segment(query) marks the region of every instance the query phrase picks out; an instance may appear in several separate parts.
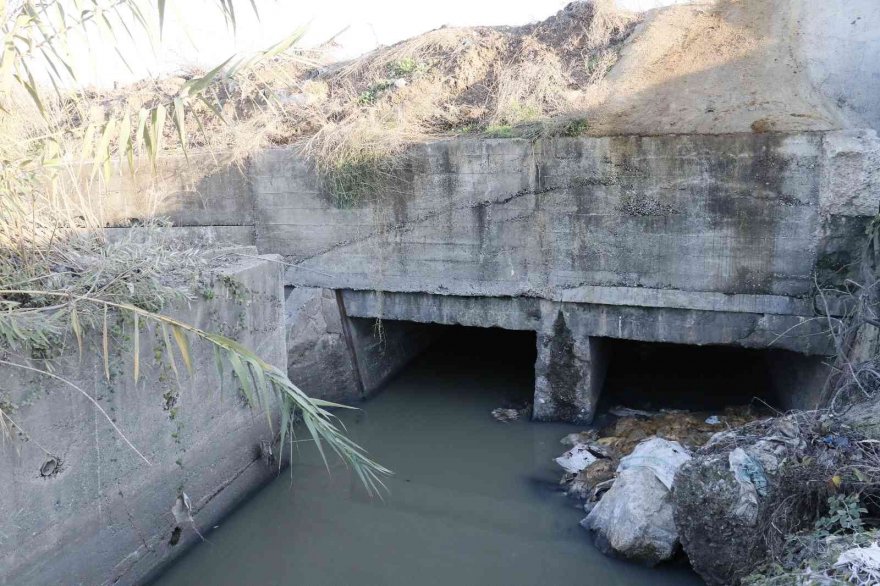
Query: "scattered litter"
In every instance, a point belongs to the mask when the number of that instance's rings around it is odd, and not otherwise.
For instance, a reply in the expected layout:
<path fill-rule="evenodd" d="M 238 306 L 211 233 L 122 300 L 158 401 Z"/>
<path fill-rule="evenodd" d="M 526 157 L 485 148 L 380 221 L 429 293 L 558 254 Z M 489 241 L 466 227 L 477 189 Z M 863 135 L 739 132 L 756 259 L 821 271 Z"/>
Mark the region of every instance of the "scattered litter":
<path fill-rule="evenodd" d="M 497 408 L 492 410 L 491 415 L 495 420 L 502 422 L 510 422 L 518 419 L 520 415 L 519 411 L 515 409 Z"/>
<path fill-rule="evenodd" d="M 598 439 L 598 432 L 595 430 L 588 430 L 580 432 L 568 434 L 559 441 L 563 445 L 574 446 L 582 444 L 587 444 L 594 442 Z"/>
<path fill-rule="evenodd" d="M 180 492 L 171 509 L 172 514 L 178 526 L 187 523 L 191 525 L 194 531 L 202 541 L 207 541 L 199 531 L 195 523 L 192 513 L 192 506 L 190 497 L 184 492 Z"/>
<path fill-rule="evenodd" d="M 757 522 L 758 508 L 758 496 L 766 496 L 768 483 L 761 463 L 741 448 L 737 448 L 729 453 L 729 465 L 740 488 L 740 496 L 734 508 L 734 514 L 749 525 L 753 525 Z"/>
<path fill-rule="evenodd" d="M 659 416 L 662 413 L 635 409 L 630 408 L 618 405 L 609 409 L 609 413 L 618 417 L 639 417 L 650 418 Z"/>
<path fill-rule="evenodd" d="M 705 420 L 705 423 L 711 425 L 719 425 L 721 422 L 720 418 L 716 415 L 712 415 Z"/>
<path fill-rule="evenodd" d="M 848 437 L 844 436 L 836 435 L 828 435 L 822 438 L 821 438 L 823 443 L 830 447 L 837 449 L 847 449 L 851 447 L 851 443 Z"/>
<path fill-rule="evenodd" d="M 632 453 L 621 460 L 617 470 L 618 473 L 631 468 L 642 467 L 650 469 L 661 482 L 665 485 L 667 489 L 671 490 L 675 474 L 683 463 L 691 459 L 690 453 L 678 442 L 655 437 L 647 440 L 636 446 Z"/>
<path fill-rule="evenodd" d="M 870 546 L 862 548 L 858 547 L 847 550 L 840 554 L 834 568 L 839 568 L 846 567 L 859 584 L 876 584 L 880 583 L 880 548 L 875 541 Z"/>
<path fill-rule="evenodd" d="M 589 449 L 586 445 L 576 445 L 554 461 L 569 473 L 576 474 L 585 469 L 598 459 Z"/>
<path fill-rule="evenodd" d="M 595 488 L 602 483 L 610 481 L 612 482 L 615 475 L 616 461 L 609 459 L 599 459 L 588 466 L 576 474 L 573 479 L 569 474 L 562 478 L 562 483 L 568 485 L 566 492 L 567 495 L 583 499 L 587 499 L 591 497 Z"/>

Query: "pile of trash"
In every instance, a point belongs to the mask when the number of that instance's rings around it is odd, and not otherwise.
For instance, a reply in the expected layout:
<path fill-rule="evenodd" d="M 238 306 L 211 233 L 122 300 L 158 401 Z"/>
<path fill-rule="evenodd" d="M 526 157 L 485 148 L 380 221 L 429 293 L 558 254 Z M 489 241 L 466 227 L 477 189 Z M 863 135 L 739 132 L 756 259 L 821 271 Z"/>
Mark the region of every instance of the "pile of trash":
<path fill-rule="evenodd" d="M 604 552 L 653 565 L 673 557 L 679 548 L 679 537 L 673 518 L 672 487 L 677 470 L 691 458 L 692 451 L 708 442 L 714 434 L 740 426 L 759 417 L 748 407 L 729 408 L 720 414 L 668 410 L 653 412 L 616 407 L 609 412 L 617 418 L 601 431 L 589 430 L 570 434 L 560 441 L 571 448 L 555 460 L 565 471 L 561 481 L 568 495 L 585 501 L 584 508 L 588 514 L 581 524 L 592 532 L 597 546 Z"/>
<path fill-rule="evenodd" d="M 570 448 L 555 461 L 565 470 L 562 482 L 569 494 L 584 500 L 587 515 L 580 523 L 591 532 L 599 550 L 651 566 L 672 558 L 682 549 L 694 569 L 708 584 L 825 583 L 876 584 L 880 573 L 880 468 L 880 399 L 870 399 L 838 414 L 827 411 L 797 411 L 770 418 L 741 407 L 716 414 L 692 412 L 646 412 L 620 408 L 613 410 L 617 418 L 600 432 L 590 430 L 568 435 L 561 441 Z"/>
<path fill-rule="evenodd" d="M 704 445 L 715 433 L 738 427 L 756 419 L 759 415 L 750 406 L 728 407 L 720 414 L 675 410 L 648 411 L 619 407 L 613 408 L 608 412 L 616 418 L 611 424 L 598 431 L 593 429 L 571 434 L 560 440 L 563 445 L 571 446 L 570 450 L 555 461 L 566 471 L 560 482 L 570 496 L 586 500 L 588 509 L 598 501 L 611 484 L 621 459 L 632 453 L 636 446 L 647 439 L 655 437 L 676 442 L 687 449 L 692 450 Z"/>

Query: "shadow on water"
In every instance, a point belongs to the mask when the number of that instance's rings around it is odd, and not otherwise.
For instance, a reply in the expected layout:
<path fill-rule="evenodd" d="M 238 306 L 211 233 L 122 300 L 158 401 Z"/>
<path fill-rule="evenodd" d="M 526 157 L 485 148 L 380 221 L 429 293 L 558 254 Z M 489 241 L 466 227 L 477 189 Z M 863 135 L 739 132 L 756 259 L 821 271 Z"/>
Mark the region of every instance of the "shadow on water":
<path fill-rule="evenodd" d="M 303 450 L 294 463 L 293 479 L 285 473 L 238 510 L 208 536 L 208 541 L 187 554 L 154 582 L 164 586 L 202 584 L 223 585 L 403 585 L 494 584 L 517 585 L 582 583 L 612 585 L 700 583 L 683 563 L 651 570 L 605 557 L 592 547 L 587 532 L 577 524 L 584 512 L 556 489 L 560 472 L 551 459 L 563 451 L 559 439 L 578 427 L 562 424 L 537 424 L 522 420 L 506 424 L 495 422 L 488 413 L 495 407 L 520 403 L 532 396 L 535 334 L 450 327 L 446 335 L 375 397 L 345 419 L 350 432 L 375 458 L 395 471 L 384 500 L 370 499 L 342 465 L 333 466 L 329 475 L 309 448 Z"/>

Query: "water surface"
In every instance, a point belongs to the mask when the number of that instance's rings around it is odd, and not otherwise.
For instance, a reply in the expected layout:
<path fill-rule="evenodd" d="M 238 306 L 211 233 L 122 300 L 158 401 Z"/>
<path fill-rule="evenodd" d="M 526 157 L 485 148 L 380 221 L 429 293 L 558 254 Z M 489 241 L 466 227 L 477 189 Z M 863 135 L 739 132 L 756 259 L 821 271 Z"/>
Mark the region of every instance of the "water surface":
<path fill-rule="evenodd" d="M 383 500 L 368 497 L 342 465 L 333 466 L 330 474 L 306 448 L 295 460 L 293 478 L 285 472 L 207 536 L 207 540 L 171 567 L 156 583 L 163 586 L 209 584 L 213 586 L 326 585 L 521 585 L 560 584 L 623 585 L 650 584 L 654 586 L 700 584 L 695 575 L 682 563 L 651 570 L 604 556 L 592 547 L 588 534 L 577 522 L 585 515 L 579 506 L 558 491 L 559 468 L 551 460 L 565 450 L 558 441 L 567 433 L 581 428 L 563 424 L 497 423 L 488 416 L 491 409 L 529 397 L 533 387 L 534 335 L 469 329 L 455 329 L 391 383 L 380 395 L 362 405 L 362 411 L 345 418 L 351 434 L 379 461 L 395 471 Z"/>

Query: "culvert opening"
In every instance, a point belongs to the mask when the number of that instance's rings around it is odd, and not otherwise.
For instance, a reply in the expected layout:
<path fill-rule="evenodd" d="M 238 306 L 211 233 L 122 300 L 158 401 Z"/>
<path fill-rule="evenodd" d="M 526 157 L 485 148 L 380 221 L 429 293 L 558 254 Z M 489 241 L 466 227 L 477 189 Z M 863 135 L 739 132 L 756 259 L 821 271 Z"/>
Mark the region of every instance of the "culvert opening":
<path fill-rule="evenodd" d="M 774 383 L 772 366 L 779 357 L 777 352 L 721 346 L 702 346 L 617 340 L 605 340 L 608 368 L 600 402 L 600 412 L 618 405 L 645 410 L 674 409 L 706 411 L 747 404 L 777 406 L 780 398 Z"/>
<path fill-rule="evenodd" d="M 522 331 L 453 325 L 431 324 L 384 320 L 378 331 L 374 320 L 353 320 L 356 336 L 360 335 L 359 357 L 369 396 L 380 394 L 400 376 L 409 377 L 417 376 L 431 381 L 425 388 L 451 384 L 455 380 L 467 380 L 475 384 L 469 386 L 471 392 L 483 390 L 482 382 L 486 383 L 486 393 L 498 394 L 497 389 L 504 388 L 503 397 L 498 397 L 499 406 L 520 408 L 531 403 L 534 392 L 534 367 L 536 355 L 536 334 L 532 331 Z"/>

